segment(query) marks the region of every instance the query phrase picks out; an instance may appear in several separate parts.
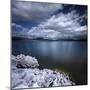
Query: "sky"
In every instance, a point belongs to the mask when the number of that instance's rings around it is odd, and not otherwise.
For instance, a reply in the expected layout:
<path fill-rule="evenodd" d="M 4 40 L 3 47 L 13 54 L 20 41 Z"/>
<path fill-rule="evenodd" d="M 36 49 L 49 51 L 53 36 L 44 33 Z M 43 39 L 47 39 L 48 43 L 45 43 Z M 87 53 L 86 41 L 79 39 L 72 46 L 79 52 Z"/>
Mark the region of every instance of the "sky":
<path fill-rule="evenodd" d="M 64 38 L 77 37 L 85 37 L 87 34 L 87 6 L 83 5 L 73 5 L 65 4 L 49 3 L 38 2 L 22 1 L 18 1 L 12 0 L 11 7 L 11 14 L 12 20 L 11 18 L 12 35 L 17 36 L 22 36 L 20 35 L 31 37 L 40 37 L 52 39 Z"/>

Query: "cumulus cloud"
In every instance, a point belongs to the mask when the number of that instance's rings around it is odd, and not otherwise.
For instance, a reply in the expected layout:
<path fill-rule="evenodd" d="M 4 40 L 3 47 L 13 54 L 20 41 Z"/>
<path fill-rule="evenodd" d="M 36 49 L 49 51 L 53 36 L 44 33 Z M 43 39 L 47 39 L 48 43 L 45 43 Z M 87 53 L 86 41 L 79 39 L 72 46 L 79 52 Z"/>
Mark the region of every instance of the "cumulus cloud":
<path fill-rule="evenodd" d="M 79 6 L 74 5 L 74 6 L 59 4 L 47 3 L 33 2 L 29 2 L 17 1 L 13 0 L 12 3 L 12 22 L 13 20 L 12 27 L 13 33 L 19 35 L 26 35 L 26 36 L 31 38 L 31 37 L 35 38 L 39 37 L 44 38 L 55 39 L 62 38 L 66 38 L 70 37 L 72 38 L 74 36 L 86 36 L 87 34 L 87 22 L 86 24 L 87 18 L 87 13 L 85 12 L 84 11 L 81 15 L 80 13 L 82 12 L 77 12 L 77 10 L 73 7 L 77 7 Z M 24 22 L 22 21 L 27 21 L 23 24 L 26 24 L 26 22 L 29 24 L 30 23 L 31 29 L 28 29 L 22 26 L 17 24 L 17 22 L 20 23 Z M 37 22 L 37 24 L 35 27 L 34 23 L 32 26 L 31 24 L 36 22 Z M 66 6 L 67 6 L 68 10 L 66 10 Z M 81 8 L 82 6 L 78 7 Z M 71 10 L 68 9 L 72 8 Z M 68 8 L 69 7 L 71 8 Z"/>
<path fill-rule="evenodd" d="M 40 21 L 47 17 L 48 17 L 54 12 L 59 9 L 63 9 L 63 5 L 59 4 L 55 4 L 45 3 L 33 2 L 29 2 L 17 1 L 13 0 L 12 3 L 12 10 L 13 18 L 15 21 L 15 16 L 19 17 L 18 18 L 18 19 L 23 20 L 33 20 Z"/>
<path fill-rule="evenodd" d="M 83 26 L 81 26 L 79 21 L 81 16 L 80 16 L 76 13 L 74 12 L 76 11 L 71 11 L 73 12 L 68 12 L 67 14 L 61 13 L 57 15 L 53 15 L 48 21 L 47 19 L 47 23 L 46 21 L 42 26 L 47 29 L 48 28 L 49 29 L 53 29 L 59 31 L 64 31 L 64 30 L 68 31 L 66 30 L 71 31 L 75 31 L 79 28 Z M 83 29 L 82 27 L 80 30 Z M 41 25 L 40 24 L 40 26 L 41 26 Z M 84 29 L 85 29 L 85 28 L 84 27 Z"/>
<path fill-rule="evenodd" d="M 54 15 L 46 21 L 40 24 L 36 27 L 33 27 L 28 33 L 28 34 L 36 36 L 34 35 L 39 36 L 41 36 L 45 38 L 47 35 L 49 38 L 49 35 L 53 37 L 53 35 L 56 37 L 53 38 L 58 37 L 63 37 L 61 38 L 66 37 L 68 37 L 78 35 L 86 34 L 87 30 L 87 25 L 85 25 L 81 26 L 80 21 L 82 17 L 82 21 L 86 16 L 84 15 L 80 16 L 74 9 L 73 11 L 66 13 L 67 14 L 60 12 L 62 13 L 60 13 L 56 15 Z M 50 33 L 47 33 L 47 29 L 48 31 Z M 53 32 L 53 34 L 52 33 L 50 32 Z"/>
<path fill-rule="evenodd" d="M 14 23 L 11 24 L 12 30 L 12 36 L 15 36 L 20 35 L 18 36 L 22 35 L 25 35 L 28 30 L 28 29 L 18 24 Z"/>

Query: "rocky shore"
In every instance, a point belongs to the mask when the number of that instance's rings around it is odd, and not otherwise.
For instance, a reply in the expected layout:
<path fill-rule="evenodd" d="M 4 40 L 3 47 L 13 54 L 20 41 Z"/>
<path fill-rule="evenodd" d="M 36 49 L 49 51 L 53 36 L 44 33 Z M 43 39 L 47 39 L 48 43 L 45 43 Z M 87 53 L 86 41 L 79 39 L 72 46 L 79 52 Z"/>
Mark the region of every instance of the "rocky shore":
<path fill-rule="evenodd" d="M 39 65 L 38 60 L 34 57 L 30 56 L 26 56 L 22 54 L 16 56 L 12 55 L 11 57 L 12 61 L 10 62 L 12 62 L 11 67 L 11 79 L 12 83 L 11 85 L 12 89 L 23 88 L 31 88 L 42 87 L 46 87 L 61 86 L 68 86 L 75 85 L 75 83 L 71 81 L 69 76 L 65 73 L 63 72 L 59 72 L 49 69 L 39 69 Z"/>

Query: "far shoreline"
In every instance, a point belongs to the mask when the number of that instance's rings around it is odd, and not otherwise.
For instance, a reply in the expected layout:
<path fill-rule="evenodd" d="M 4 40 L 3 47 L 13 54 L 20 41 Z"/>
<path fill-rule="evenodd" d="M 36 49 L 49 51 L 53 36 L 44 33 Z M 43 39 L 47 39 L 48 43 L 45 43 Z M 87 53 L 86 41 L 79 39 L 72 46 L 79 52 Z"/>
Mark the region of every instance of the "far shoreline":
<path fill-rule="evenodd" d="M 32 40 L 45 41 L 87 41 L 87 39 L 48 39 L 38 38 L 32 39 L 28 38 L 16 37 L 11 37 L 12 40 Z"/>

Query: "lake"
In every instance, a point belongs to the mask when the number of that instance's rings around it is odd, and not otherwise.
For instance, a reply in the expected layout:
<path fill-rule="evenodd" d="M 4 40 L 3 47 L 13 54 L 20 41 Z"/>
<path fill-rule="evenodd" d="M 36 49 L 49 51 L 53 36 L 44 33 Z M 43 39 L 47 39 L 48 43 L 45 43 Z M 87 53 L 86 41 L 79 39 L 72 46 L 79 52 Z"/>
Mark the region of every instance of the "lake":
<path fill-rule="evenodd" d="M 87 41 L 55 41 L 39 40 L 30 40 L 27 39 L 23 40 L 12 40 L 12 54 L 16 55 L 21 54 L 29 55 L 33 56 L 37 58 L 40 65 L 39 69 L 40 68 L 46 68 L 50 69 L 59 70 L 63 71 L 67 73 L 71 76 L 71 79 L 77 84 L 75 85 L 80 85 L 87 84 Z"/>

